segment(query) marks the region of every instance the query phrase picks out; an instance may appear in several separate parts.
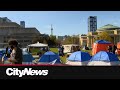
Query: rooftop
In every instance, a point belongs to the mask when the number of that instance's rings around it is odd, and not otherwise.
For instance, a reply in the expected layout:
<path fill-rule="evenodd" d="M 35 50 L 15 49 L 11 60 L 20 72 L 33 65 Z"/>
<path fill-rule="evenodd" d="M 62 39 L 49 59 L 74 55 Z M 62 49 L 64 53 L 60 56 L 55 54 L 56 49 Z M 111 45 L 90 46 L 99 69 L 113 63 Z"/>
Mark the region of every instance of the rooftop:
<path fill-rule="evenodd" d="M 104 26 L 103 26 L 96 30 L 111 30 L 120 29 L 120 27 L 112 25 L 113 24 L 108 24 Z"/>

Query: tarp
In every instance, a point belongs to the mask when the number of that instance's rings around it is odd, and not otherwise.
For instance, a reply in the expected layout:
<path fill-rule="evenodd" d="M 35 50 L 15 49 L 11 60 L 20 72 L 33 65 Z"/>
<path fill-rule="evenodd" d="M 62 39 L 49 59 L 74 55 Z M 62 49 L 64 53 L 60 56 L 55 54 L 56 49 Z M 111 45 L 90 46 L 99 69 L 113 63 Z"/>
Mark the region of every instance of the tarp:
<path fill-rule="evenodd" d="M 48 45 L 46 44 L 41 43 L 37 42 L 38 43 L 28 45 L 28 47 L 48 47 Z"/>
<path fill-rule="evenodd" d="M 114 54 L 109 52 L 103 51 L 101 51 L 96 54 L 91 58 L 89 63 L 87 64 L 90 65 L 116 65 L 120 64 L 120 62 L 117 56 L 117 55 Z"/>
<path fill-rule="evenodd" d="M 55 64 L 56 63 L 61 63 L 59 55 L 50 51 L 49 51 L 45 53 L 44 53 L 39 60 L 39 62 L 48 63 L 52 62 L 52 61 L 56 60 Z"/>
<path fill-rule="evenodd" d="M 102 51 L 108 51 L 108 47 L 109 45 L 113 45 L 113 44 L 107 41 L 103 40 L 97 40 L 97 42 L 96 40 L 94 44 L 93 42 L 92 51 L 92 55 L 95 55 L 97 52 Z"/>
<path fill-rule="evenodd" d="M 32 62 L 35 58 L 28 52 L 23 51 L 22 54 L 23 52 L 23 62 Z"/>

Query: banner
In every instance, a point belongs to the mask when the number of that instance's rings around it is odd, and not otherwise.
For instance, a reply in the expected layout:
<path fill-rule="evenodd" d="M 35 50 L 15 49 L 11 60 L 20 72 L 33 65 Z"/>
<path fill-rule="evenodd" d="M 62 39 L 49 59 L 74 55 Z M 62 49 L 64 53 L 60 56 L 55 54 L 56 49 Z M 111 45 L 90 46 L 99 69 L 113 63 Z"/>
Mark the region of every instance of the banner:
<path fill-rule="evenodd" d="M 95 66 L 91 67 L 93 66 L 57 66 L 49 65 L 51 66 L 46 66 L 42 65 L 44 66 L 36 65 L 37 66 L 31 65 L 32 66 L 28 65 L 1 65 L 0 68 L 0 79 L 120 79 L 120 67 L 115 66 L 113 67 L 109 66 L 103 67 L 104 66 L 99 67 Z"/>

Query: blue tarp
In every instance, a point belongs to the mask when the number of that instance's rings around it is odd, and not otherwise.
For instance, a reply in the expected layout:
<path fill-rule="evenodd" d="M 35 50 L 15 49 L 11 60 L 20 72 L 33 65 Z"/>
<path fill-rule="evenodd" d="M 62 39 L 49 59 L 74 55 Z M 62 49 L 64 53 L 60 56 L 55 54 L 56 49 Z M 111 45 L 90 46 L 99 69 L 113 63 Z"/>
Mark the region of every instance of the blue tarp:
<path fill-rule="evenodd" d="M 98 40 L 96 41 L 95 42 L 95 43 L 104 44 L 111 44 L 111 42 L 104 40 Z"/>
<path fill-rule="evenodd" d="M 79 62 L 87 61 L 91 59 L 91 55 L 90 57 L 89 53 L 80 51 L 77 51 L 73 53 L 68 57 L 68 60 L 73 61 L 81 61 Z"/>
<path fill-rule="evenodd" d="M 118 57 L 116 57 L 118 56 L 114 54 L 109 52 L 101 51 L 97 53 L 91 58 L 90 62 L 91 61 L 105 61 L 110 62 L 115 61 L 119 61 Z"/>
<path fill-rule="evenodd" d="M 43 62 L 47 63 L 45 62 L 49 63 L 55 60 L 57 61 L 54 63 L 61 63 L 59 55 L 50 51 L 49 51 L 45 53 L 44 53 L 39 60 L 39 62 Z"/>
<path fill-rule="evenodd" d="M 23 51 L 23 62 L 32 62 L 32 61 L 36 59 L 34 58 L 33 57 L 29 52 Z"/>

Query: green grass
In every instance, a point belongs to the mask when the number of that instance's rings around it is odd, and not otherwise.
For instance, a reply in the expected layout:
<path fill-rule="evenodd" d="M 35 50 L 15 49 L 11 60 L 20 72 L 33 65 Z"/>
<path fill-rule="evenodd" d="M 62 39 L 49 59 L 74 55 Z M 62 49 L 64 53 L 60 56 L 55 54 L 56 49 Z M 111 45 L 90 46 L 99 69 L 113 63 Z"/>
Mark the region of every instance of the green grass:
<path fill-rule="evenodd" d="M 87 52 L 92 56 L 92 50 L 82 50 L 80 51 Z"/>
<path fill-rule="evenodd" d="M 36 55 L 37 53 L 38 51 L 39 53 L 39 49 L 37 48 L 33 48 L 35 49 L 31 49 L 31 51 L 32 55 Z"/>
<path fill-rule="evenodd" d="M 63 56 L 64 57 L 60 56 L 60 58 L 63 64 L 65 64 L 66 63 L 67 55 Z"/>
<path fill-rule="evenodd" d="M 58 53 L 58 48 L 50 48 L 50 51 L 57 53 Z"/>

